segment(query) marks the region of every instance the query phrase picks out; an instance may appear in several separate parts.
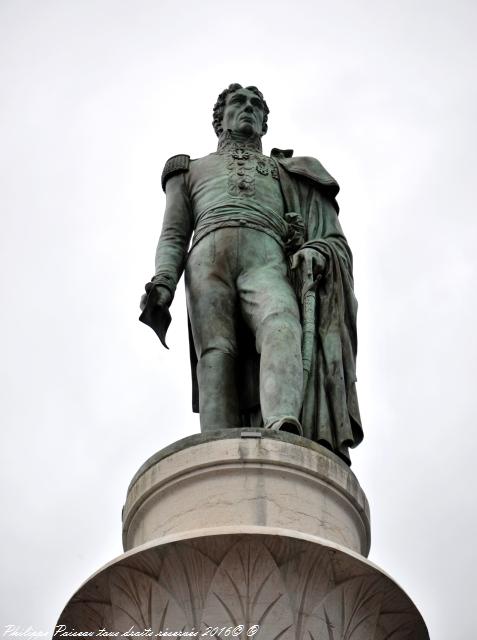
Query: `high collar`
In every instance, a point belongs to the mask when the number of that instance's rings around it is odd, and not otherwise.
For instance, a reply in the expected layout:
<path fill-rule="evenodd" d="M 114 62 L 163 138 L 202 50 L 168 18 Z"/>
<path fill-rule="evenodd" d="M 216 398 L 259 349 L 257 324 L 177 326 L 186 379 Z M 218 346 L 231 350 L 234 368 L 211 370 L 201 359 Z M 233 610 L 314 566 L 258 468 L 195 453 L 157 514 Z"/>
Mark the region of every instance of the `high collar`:
<path fill-rule="evenodd" d="M 224 153 L 238 148 L 245 149 L 262 153 L 261 136 L 257 135 L 251 136 L 245 136 L 239 133 L 228 130 L 220 135 L 218 142 L 217 153 Z"/>

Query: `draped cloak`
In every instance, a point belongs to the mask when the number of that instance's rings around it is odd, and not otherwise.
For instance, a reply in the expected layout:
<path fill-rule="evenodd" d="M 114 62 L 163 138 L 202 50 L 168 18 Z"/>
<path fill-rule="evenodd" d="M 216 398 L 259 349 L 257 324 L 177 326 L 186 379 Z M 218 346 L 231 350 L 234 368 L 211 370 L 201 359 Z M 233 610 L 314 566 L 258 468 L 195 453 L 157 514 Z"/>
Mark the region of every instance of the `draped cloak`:
<path fill-rule="evenodd" d="M 316 159 L 309 157 L 292 157 L 293 152 L 273 149 L 271 155 L 277 162 L 286 211 L 300 214 L 304 228 L 304 240 L 300 248 L 311 247 L 326 257 L 326 269 L 316 288 L 316 298 L 313 321 L 314 329 L 310 371 L 304 393 L 300 419 L 304 436 L 327 447 L 350 464 L 348 448 L 357 446 L 363 437 L 356 390 L 356 364 L 357 342 L 356 321 L 357 303 L 353 290 L 352 255 L 338 220 L 338 206 L 335 199 L 340 186 Z M 242 412 L 251 416 L 259 404 L 258 391 L 259 356 L 256 352 L 251 334 L 242 325 L 239 337 L 239 368 L 245 384 L 241 392 Z M 196 370 L 197 358 L 189 324 L 189 332 L 192 378 L 192 402 L 194 411 L 199 413 L 199 393 Z M 302 288 L 290 272 L 290 278 L 295 287 L 303 318 Z"/>

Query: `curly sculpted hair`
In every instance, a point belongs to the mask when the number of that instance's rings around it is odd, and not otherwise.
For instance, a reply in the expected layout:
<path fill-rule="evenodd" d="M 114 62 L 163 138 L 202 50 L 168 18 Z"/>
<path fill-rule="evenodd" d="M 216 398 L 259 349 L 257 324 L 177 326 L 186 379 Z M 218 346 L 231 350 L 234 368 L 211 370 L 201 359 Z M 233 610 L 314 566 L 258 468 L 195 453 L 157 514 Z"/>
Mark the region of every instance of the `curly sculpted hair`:
<path fill-rule="evenodd" d="M 223 117 L 227 96 L 236 91 L 244 88 L 238 83 L 229 84 L 229 87 L 220 93 L 213 109 L 213 119 L 212 123 L 217 137 L 221 135 L 223 131 L 222 124 Z M 245 89 L 255 93 L 261 100 L 263 104 L 264 112 L 262 131 L 262 135 L 266 134 L 268 127 L 267 123 L 269 111 L 268 106 L 262 94 L 256 86 L 247 86 Z"/>

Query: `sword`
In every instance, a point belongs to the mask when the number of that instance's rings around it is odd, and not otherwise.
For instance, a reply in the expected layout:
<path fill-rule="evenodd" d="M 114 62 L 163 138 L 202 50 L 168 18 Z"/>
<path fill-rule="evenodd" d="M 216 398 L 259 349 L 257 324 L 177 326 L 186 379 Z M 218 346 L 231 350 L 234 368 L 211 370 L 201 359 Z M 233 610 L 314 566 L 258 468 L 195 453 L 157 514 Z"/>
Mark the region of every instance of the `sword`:
<path fill-rule="evenodd" d="M 305 393 L 308 382 L 311 369 L 314 343 L 316 331 L 316 292 L 317 286 L 322 276 L 318 275 L 316 279 L 303 286 L 302 299 L 303 315 L 302 338 L 303 381 L 303 392 Z"/>

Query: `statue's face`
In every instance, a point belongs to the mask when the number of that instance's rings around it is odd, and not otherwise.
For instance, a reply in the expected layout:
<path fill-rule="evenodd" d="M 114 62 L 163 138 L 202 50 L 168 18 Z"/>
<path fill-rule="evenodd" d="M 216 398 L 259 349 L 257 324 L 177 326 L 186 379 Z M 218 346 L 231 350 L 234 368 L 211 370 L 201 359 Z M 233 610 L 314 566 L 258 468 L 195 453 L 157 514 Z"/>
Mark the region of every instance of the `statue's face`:
<path fill-rule="evenodd" d="M 262 135 L 264 112 L 262 100 L 256 94 L 249 90 L 245 89 L 240 89 L 228 95 L 226 99 L 222 124 L 224 132 L 229 129 L 234 132 L 241 133 L 247 136 Z"/>

